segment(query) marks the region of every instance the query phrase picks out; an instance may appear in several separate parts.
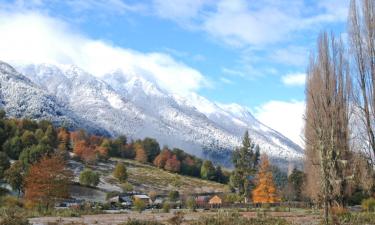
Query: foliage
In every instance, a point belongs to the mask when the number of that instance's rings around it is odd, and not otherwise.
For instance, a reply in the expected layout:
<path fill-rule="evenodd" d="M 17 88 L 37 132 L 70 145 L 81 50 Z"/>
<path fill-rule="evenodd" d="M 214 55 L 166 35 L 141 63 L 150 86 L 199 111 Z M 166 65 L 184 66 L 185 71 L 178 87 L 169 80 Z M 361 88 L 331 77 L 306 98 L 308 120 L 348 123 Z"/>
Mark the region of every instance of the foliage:
<path fill-rule="evenodd" d="M 135 145 L 134 143 L 135 153 L 136 153 L 135 160 L 141 163 L 146 163 L 148 159 L 148 157 L 145 150 L 141 144 L 137 143 Z"/>
<path fill-rule="evenodd" d="M 171 152 L 168 148 L 164 148 L 161 152 L 155 159 L 153 163 L 156 167 L 160 168 L 164 168 L 168 159 L 170 159 L 172 157 L 172 153 Z"/>
<path fill-rule="evenodd" d="M 62 199 L 69 197 L 68 186 L 71 180 L 71 172 L 65 168 L 65 161 L 61 157 L 55 156 L 49 157 L 45 156 L 38 162 L 37 162 L 31 166 L 25 178 L 25 199 L 35 204 L 44 205 L 47 209 L 54 204 L 57 200 Z"/>
<path fill-rule="evenodd" d="M 79 177 L 79 181 L 81 185 L 89 186 L 93 186 L 95 187 L 99 184 L 100 180 L 100 174 L 91 170 L 91 169 L 86 168 L 84 171 L 82 171 Z"/>
<path fill-rule="evenodd" d="M 18 207 L 9 207 L 11 208 L 2 209 L 0 213 L 0 225 L 28 225 L 31 223 L 29 223 L 24 211 Z"/>
<path fill-rule="evenodd" d="M 164 169 L 171 172 L 176 172 L 176 173 L 180 171 L 180 167 L 181 165 L 180 161 L 177 159 L 176 155 L 174 155 L 166 161 Z"/>
<path fill-rule="evenodd" d="M 160 151 L 160 147 L 158 142 L 155 139 L 151 138 L 145 138 L 142 142 L 142 146 L 144 149 L 147 155 L 147 161 L 149 162 L 153 162 L 157 155 L 159 155 Z"/>
<path fill-rule="evenodd" d="M 256 203 L 273 203 L 278 202 L 281 200 L 280 199 L 277 195 L 277 191 L 275 185 L 273 181 L 272 172 L 270 169 L 268 158 L 266 155 L 262 155 L 261 163 L 260 168 L 258 174 L 258 182 L 257 186 L 252 192 L 253 202 Z"/>
<path fill-rule="evenodd" d="M 170 191 L 168 195 L 169 200 L 172 201 L 177 201 L 179 197 L 180 196 L 178 191 L 174 190 L 175 191 Z"/>
<path fill-rule="evenodd" d="M 189 197 L 186 201 L 186 205 L 188 209 L 195 210 L 197 206 L 196 203 L 196 201 L 194 197 Z"/>
<path fill-rule="evenodd" d="M 136 198 L 134 202 L 134 206 L 136 211 L 141 212 L 146 208 L 146 205 L 144 201 L 140 199 Z"/>
<path fill-rule="evenodd" d="M 122 162 L 117 162 L 116 166 L 115 167 L 113 172 L 113 176 L 119 180 L 121 182 L 125 182 L 127 180 L 128 176 L 126 167 L 124 163 Z"/>
<path fill-rule="evenodd" d="M 249 181 L 249 177 L 255 174 L 257 165 L 258 165 L 260 151 L 258 146 L 253 143 L 249 136 L 248 130 L 246 131 L 243 138 L 242 143 L 242 147 L 235 150 L 232 157 L 233 163 L 235 168 L 232 174 L 231 181 L 231 186 L 238 188 L 239 193 L 245 196 L 249 196 L 251 187 L 251 182 Z"/>
<path fill-rule="evenodd" d="M 375 198 L 369 198 L 364 200 L 363 199 L 361 206 L 362 204 L 362 208 L 364 211 L 371 212 L 375 212 Z"/>
<path fill-rule="evenodd" d="M 13 163 L 9 169 L 5 171 L 4 177 L 6 181 L 11 187 L 13 190 L 18 192 L 18 194 L 19 196 L 22 190 L 23 190 L 24 174 L 24 170 L 21 161 L 15 161 L 17 162 Z"/>
<path fill-rule="evenodd" d="M 169 212 L 171 207 L 169 202 L 164 202 L 162 207 L 163 211 L 163 212 L 168 213 Z"/>
<path fill-rule="evenodd" d="M 291 200 L 295 200 L 298 201 L 302 199 L 302 189 L 305 177 L 305 174 L 301 171 L 295 168 L 294 168 L 291 174 L 289 175 L 288 180 L 288 181 L 292 188 L 294 194 L 294 198 Z"/>
<path fill-rule="evenodd" d="M 0 153 L 0 180 L 4 178 L 4 174 L 6 170 L 10 167 L 10 162 L 7 155 L 5 154 L 7 153 L 1 152 Z"/>
<path fill-rule="evenodd" d="M 122 183 L 121 186 L 122 190 L 125 192 L 129 192 L 134 190 L 134 189 L 133 185 L 128 182 L 124 182 L 126 183 Z"/>
<path fill-rule="evenodd" d="M 216 171 L 214 166 L 211 161 L 206 160 L 206 161 L 203 162 L 201 169 L 201 178 L 209 180 L 215 180 L 216 178 Z"/>

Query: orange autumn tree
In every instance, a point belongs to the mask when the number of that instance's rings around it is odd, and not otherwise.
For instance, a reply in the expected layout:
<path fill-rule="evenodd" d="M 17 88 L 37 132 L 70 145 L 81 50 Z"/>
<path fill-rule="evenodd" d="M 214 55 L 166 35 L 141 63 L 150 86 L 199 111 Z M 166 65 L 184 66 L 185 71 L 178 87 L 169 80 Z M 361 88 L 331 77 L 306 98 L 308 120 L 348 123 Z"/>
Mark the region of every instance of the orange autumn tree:
<path fill-rule="evenodd" d="M 258 175 L 258 182 L 257 186 L 252 192 L 253 202 L 256 203 L 273 203 L 281 201 L 277 194 L 277 190 L 275 185 L 273 181 L 273 177 L 269 161 L 267 156 L 266 155 L 262 155 L 260 168 L 257 177 Z"/>
<path fill-rule="evenodd" d="M 56 155 L 51 156 L 53 157 L 44 156 L 42 159 L 31 166 L 25 178 L 25 199 L 33 205 L 39 205 L 47 207 L 45 208 L 53 207 L 55 202 L 61 199 L 68 198 L 69 196 L 69 184 L 72 178 L 72 175 L 70 171 L 66 169 L 65 162 L 63 158 Z"/>
<path fill-rule="evenodd" d="M 136 152 L 135 160 L 142 163 L 146 163 L 147 161 L 147 155 L 145 150 L 141 144 L 137 143 L 135 145 L 134 143 L 135 154 Z"/>

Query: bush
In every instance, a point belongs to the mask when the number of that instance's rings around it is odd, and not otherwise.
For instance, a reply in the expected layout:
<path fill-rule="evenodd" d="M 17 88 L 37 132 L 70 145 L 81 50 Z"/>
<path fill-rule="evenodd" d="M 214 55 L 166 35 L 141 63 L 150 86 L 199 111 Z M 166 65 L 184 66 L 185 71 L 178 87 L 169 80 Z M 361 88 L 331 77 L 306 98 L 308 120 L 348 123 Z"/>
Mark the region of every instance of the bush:
<path fill-rule="evenodd" d="M 7 196 L 2 197 L 0 200 L 0 206 L 2 206 L 6 208 L 23 207 L 23 202 L 19 201 L 21 200 L 17 198 L 16 197 L 7 195 Z"/>
<path fill-rule="evenodd" d="M 80 184 L 83 185 L 88 186 L 92 186 L 96 187 L 99 183 L 100 181 L 100 175 L 98 173 L 94 172 L 90 169 L 86 169 L 82 172 L 81 173 L 79 179 Z"/>
<path fill-rule="evenodd" d="M 362 201 L 362 209 L 368 212 L 375 212 L 375 198 L 369 198 Z"/>
<path fill-rule="evenodd" d="M 28 221 L 25 213 L 21 208 L 17 207 L 9 207 L 11 208 L 4 209 L 0 214 L 0 225 L 29 225 L 30 223 Z"/>
<path fill-rule="evenodd" d="M 189 197 L 186 202 L 186 204 L 187 208 L 192 210 L 195 211 L 196 207 L 196 202 L 194 198 L 195 197 Z"/>
<path fill-rule="evenodd" d="M 123 191 L 125 192 L 129 192 L 134 190 L 134 189 L 133 185 L 127 182 L 123 183 L 120 185 Z"/>
<path fill-rule="evenodd" d="M 169 200 L 172 201 L 177 201 L 179 197 L 179 192 L 177 191 L 170 191 L 168 195 Z"/>
<path fill-rule="evenodd" d="M 113 172 L 113 176 L 119 180 L 120 182 L 124 182 L 126 181 L 128 176 L 126 167 L 124 163 L 120 162 L 118 162 L 115 167 L 115 168 Z"/>
<path fill-rule="evenodd" d="M 136 200 L 135 198 L 134 205 L 135 209 L 139 212 L 142 212 L 146 207 L 146 206 L 145 202 L 137 198 Z"/>
<path fill-rule="evenodd" d="M 162 209 L 163 207 L 163 212 L 168 213 L 169 212 L 171 207 L 169 203 L 168 202 L 164 202 L 163 205 Z"/>

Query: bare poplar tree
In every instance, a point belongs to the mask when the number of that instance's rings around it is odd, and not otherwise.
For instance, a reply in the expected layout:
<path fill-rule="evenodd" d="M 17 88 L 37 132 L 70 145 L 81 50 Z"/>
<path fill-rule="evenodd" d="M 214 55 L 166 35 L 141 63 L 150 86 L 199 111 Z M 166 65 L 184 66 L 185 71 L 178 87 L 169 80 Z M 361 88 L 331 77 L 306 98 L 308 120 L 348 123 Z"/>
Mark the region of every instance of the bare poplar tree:
<path fill-rule="evenodd" d="M 353 74 L 356 78 L 356 89 L 354 93 L 354 98 L 358 114 L 357 116 L 362 124 L 358 125 L 364 132 L 358 136 L 362 138 L 359 142 L 364 144 L 363 148 L 368 154 L 368 159 L 375 167 L 375 0 L 360 0 L 358 5 L 356 0 L 352 0 L 351 2 L 349 18 L 349 38 L 351 49 L 350 47 L 353 63 Z"/>
<path fill-rule="evenodd" d="M 332 34 L 331 39 L 324 33 L 319 36 L 317 55 L 311 57 L 308 71 L 306 91 L 306 125 L 305 129 L 306 151 L 306 165 L 308 177 L 307 182 L 312 182 L 312 177 L 318 178 L 320 189 L 318 196 L 323 204 L 325 223 L 328 224 L 328 217 L 329 207 L 333 204 L 343 205 L 343 198 L 350 172 L 347 168 L 348 160 L 350 157 L 349 145 L 350 133 L 349 129 L 350 107 L 349 108 L 351 83 L 349 73 L 348 63 L 345 57 L 343 45 L 341 41 L 336 41 Z"/>

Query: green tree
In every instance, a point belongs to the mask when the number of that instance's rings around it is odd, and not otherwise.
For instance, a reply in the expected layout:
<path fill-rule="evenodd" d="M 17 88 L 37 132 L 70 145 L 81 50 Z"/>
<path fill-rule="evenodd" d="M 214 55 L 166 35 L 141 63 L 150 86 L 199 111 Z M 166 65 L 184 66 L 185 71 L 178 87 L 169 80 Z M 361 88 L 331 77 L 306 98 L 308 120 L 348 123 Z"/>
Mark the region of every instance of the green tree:
<path fill-rule="evenodd" d="M 22 151 L 23 147 L 22 146 L 22 142 L 20 137 L 16 136 L 12 138 L 7 140 L 3 145 L 3 149 L 11 159 L 16 160 L 20 157 L 19 156 Z"/>
<path fill-rule="evenodd" d="M 155 139 L 149 138 L 145 138 L 142 142 L 143 147 L 146 152 L 148 158 L 148 162 L 153 162 L 156 157 L 160 154 L 160 148 L 159 144 Z"/>
<path fill-rule="evenodd" d="M 175 190 L 174 191 L 170 191 L 168 195 L 169 200 L 172 201 L 177 201 L 179 197 L 179 192 Z"/>
<path fill-rule="evenodd" d="M 291 186 L 293 190 L 294 195 L 294 199 L 292 200 L 301 200 L 302 196 L 302 187 L 304 182 L 305 176 L 305 174 L 301 171 L 295 168 L 294 168 L 292 172 L 288 178 L 288 181 Z"/>
<path fill-rule="evenodd" d="M 4 173 L 10 166 L 10 162 L 8 157 L 5 152 L 0 152 L 0 180 L 3 179 L 4 175 Z"/>
<path fill-rule="evenodd" d="M 186 202 L 186 204 L 187 208 L 194 211 L 195 210 L 197 206 L 196 207 L 196 202 L 194 198 L 195 197 L 189 197 Z"/>
<path fill-rule="evenodd" d="M 37 144 L 37 141 L 35 137 L 33 132 L 27 130 L 22 134 L 21 139 L 23 147 L 27 147 Z"/>
<path fill-rule="evenodd" d="M 6 181 L 11 187 L 13 190 L 18 192 L 18 196 L 19 196 L 23 189 L 24 175 L 24 170 L 21 161 L 17 161 L 11 165 L 10 168 L 5 171 L 4 177 Z"/>
<path fill-rule="evenodd" d="M 90 186 L 96 187 L 99 183 L 100 181 L 100 177 L 99 173 L 95 172 L 90 169 L 87 168 L 83 171 L 82 171 L 79 177 L 79 181 L 81 185 Z"/>
<path fill-rule="evenodd" d="M 128 176 L 126 167 L 124 163 L 122 162 L 118 162 L 115 167 L 113 172 L 113 176 L 119 180 L 120 182 L 124 182 L 126 181 Z"/>
<path fill-rule="evenodd" d="M 215 180 L 216 176 L 216 171 L 214 166 L 211 161 L 207 160 L 203 162 L 201 169 L 201 178 L 209 180 Z"/>
<path fill-rule="evenodd" d="M 232 174 L 231 181 L 231 185 L 236 188 L 238 188 L 239 193 L 245 197 L 249 197 L 251 190 L 251 184 L 248 177 L 255 175 L 257 166 L 259 162 L 260 152 L 259 146 L 255 145 L 250 138 L 248 131 L 246 131 L 243 138 L 242 143 L 242 147 L 236 149 L 233 154 L 232 158 L 233 162 L 235 168 Z"/>
<path fill-rule="evenodd" d="M 27 148 L 22 151 L 19 158 L 22 162 L 25 167 L 27 167 L 35 162 L 36 162 L 42 157 L 49 154 L 53 153 L 53 149 L 49 146 L 48 145 L 38 144 L 39 145 L 34 145 Z"/>

